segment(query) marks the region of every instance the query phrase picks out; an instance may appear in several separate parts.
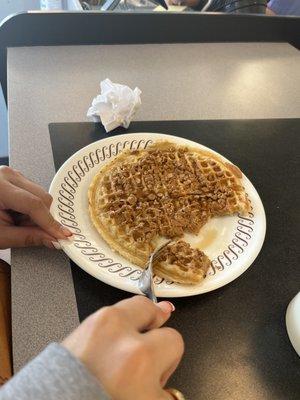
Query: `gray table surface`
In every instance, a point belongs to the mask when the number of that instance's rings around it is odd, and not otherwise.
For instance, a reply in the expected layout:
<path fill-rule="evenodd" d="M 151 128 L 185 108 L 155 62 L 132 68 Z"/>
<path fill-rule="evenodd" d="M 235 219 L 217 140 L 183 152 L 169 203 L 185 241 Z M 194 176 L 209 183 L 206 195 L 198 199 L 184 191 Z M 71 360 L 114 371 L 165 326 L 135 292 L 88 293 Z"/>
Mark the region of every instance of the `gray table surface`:
<path fill-rule="evenodd" d="M 139 87 L 142 91 L 142 106 L 135 119 L 140 120 L 271 118 L 287 118 L 300 117 L 300 62 L 299 51 L 287 44 L 248 43 L 220 44 L 129 45 L 8 48 L 8 99 L 10 146 L 10 164 L 47 189 L 54 175 L 54 168 L 47 123 L 53 122 L 86 121 L 86 112 L 92 99 L 99 91 L 99 82 L 108 77 L 113 81 Z M 21 249 L 12 251 L 12 307 L 14 367 L 16 371 L 51 341 L 59 341 L 79 323 L 72 278 L 68 260 L 64 253 L 41 249 Z"/>

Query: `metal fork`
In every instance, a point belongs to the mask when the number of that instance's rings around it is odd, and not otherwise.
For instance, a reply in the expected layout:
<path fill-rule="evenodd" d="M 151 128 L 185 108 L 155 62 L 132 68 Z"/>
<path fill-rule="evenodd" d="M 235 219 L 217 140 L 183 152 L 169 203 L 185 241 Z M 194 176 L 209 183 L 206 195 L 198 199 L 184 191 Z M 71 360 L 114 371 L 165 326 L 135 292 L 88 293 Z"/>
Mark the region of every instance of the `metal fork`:
<path fill-rule="evenodd" d="M 171 241 L 170 239 L 163 244 L 157 247 L 150 255 L 144 270 L 141 275 L 138 281 L 138 287 L 139 289 L 144 295 L 155 303 L 157 303 L 157 299 L 155 294 L 153 280 L 153 264 L 161 253 L 161 252 Z"/>

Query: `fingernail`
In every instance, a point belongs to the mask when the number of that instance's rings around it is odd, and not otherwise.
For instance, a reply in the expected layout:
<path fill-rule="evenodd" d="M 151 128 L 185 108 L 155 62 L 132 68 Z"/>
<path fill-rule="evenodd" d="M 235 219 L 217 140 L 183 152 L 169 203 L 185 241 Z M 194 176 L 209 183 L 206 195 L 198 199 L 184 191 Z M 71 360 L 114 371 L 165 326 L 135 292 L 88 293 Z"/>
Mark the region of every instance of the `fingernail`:
<path fill-rule="evenodd" d="M 62 248 L 59 242 L 55 241 L 53 241 L 51 242 L 54 248 L 58 250 L 61 250 Z"/>
<path fill-rule="evenodd" d="M 162 309 L 162 311 L 166 312 L 167 313 L 173 312 L 175 311 L 175 307 L 174 304 L 168 301 L 163 301 L 159 303 L 157 303 L 157 306 Z"/>
<path fill-rule="evenodd" d="M 72 236 L 72 232 L 67 228 L 61 225 L 60 228 L 63 234 L 67 237 L 68 237 Z"/>

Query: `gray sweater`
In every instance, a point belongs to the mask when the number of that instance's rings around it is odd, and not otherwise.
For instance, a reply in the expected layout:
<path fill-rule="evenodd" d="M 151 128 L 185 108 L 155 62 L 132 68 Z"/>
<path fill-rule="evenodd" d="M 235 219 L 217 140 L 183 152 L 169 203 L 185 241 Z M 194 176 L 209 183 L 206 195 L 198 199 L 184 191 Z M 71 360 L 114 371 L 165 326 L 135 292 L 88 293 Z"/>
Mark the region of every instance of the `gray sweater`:
<path fill-rule="evenodd" d="M 107 400 L 109 399 L 102 389 L 97 379 L 87 370 L 85 366 L 66 349 L 57 343 L 50 344 L 50 345 L 3 386 L 0 390 L 0 400 L 99 400 Z"/>

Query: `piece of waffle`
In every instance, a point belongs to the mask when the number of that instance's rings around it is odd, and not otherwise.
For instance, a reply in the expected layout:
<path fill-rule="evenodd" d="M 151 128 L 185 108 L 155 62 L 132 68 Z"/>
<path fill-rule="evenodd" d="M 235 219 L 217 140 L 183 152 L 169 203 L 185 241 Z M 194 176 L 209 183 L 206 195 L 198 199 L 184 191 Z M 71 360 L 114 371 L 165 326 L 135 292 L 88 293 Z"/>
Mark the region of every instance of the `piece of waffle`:
<path fill-rule="evenodd" d="M 243 214 L 249 211 L 250 206 L 241 182 L 242 174 L 238 168 L 224 161 L 213 153 L 190 147 L 177 145 L 169 142 L 157 142 L 146 150 L 124 151 L 112 161 L 104 165 L 92 181 L 88 192 L 90 216 L 97 230 L 112 248 L 130 261 L 143 267 L 149 255 L 154 249 L 162 237 L 178 240 L 186 232 L 198 234 L 202 226 L 213 216 L 230 215 L 239 212 Z M 169 255 L 165 254 L 166 258 L 155 265 L 155 272 L 159 275 L 177 282 L 193 284 L 200 282 L 204 277 L 209 265 L 209 260 L 201 251 L 192 249 L 188 243 L 175 246 L 180 254 L 180 258 L 176 258 L 169 247 Z M 186 256 L 185 265 L 182 261 L 184 252 Z"/>
<path fill-rule="evenodd" d="M 171 243 L 165 248 L 154 265 L 156 273 L 160 276 L 169 280 L 170 279 L 175 282 L 182 283 L 196 284 L 204 278 L 210 265 L 210 260 L 203 252 L 198 249 L 193 249 L 189 244 L 182 240 Z"/>

